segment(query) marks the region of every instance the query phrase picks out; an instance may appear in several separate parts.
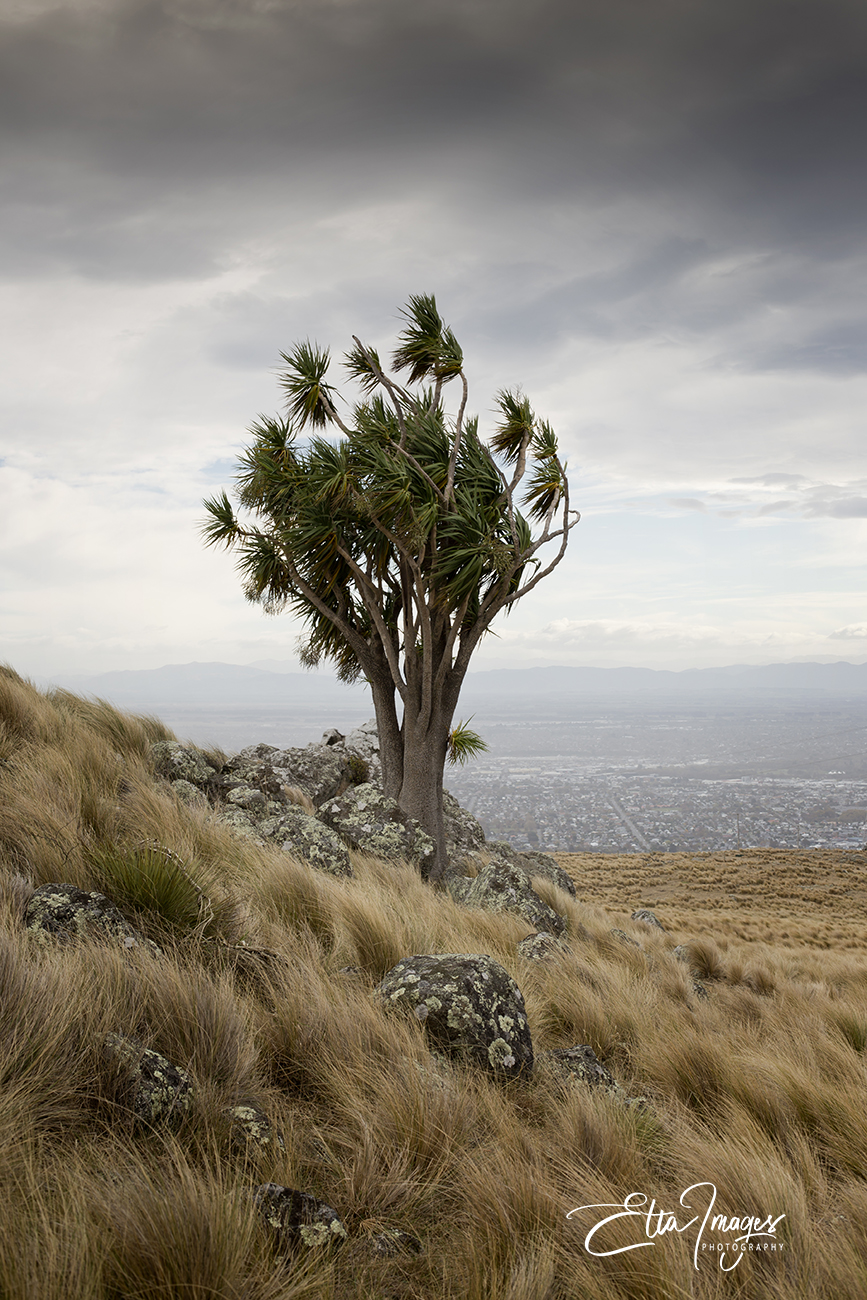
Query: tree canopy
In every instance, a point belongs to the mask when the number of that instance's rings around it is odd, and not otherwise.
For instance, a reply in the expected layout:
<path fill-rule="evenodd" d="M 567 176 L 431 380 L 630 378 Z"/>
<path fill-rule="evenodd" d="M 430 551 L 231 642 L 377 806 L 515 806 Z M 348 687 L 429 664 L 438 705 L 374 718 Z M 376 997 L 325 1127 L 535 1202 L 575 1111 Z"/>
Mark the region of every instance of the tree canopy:
<path fill-rule="evenodd" d="M 236 499 L 250 519 L 240 519 L 225 492 L 204 503 L 209 514 L 203 530 L 207 543 L 235 549 L 246 596 L 272 613 L 290 610 L 306 629 L 298 647 L 302 664 L 312 667 L 329 660 L 345 682 L 364 677 L 371 685 L 379 732 L 385 790 L 428 829 L 438 845 L 433 877 L 446 866 L 442 816 L 442 776 L 460 687 L 472 655 L 495 616 L 525 596 L 560 563 L 579 515 L 570 509 L 568 478 L 554 432 L 519 390 L 503 390 L 494 397 L 498 421 L 488 444 L 479 437 L 478 417 L 467 414 L 468 388 L 460 344 L 441 318 L 433 295 L 411 296 L 388 373 L 375 350 L 354 337 L 343 364 L 359 395 L 349 415 L 341 414 L 342 400 L 328 380 L 330 351 L 306 340 L 283 354 L 280 381 L 287 401 L 284 417 L 259 417 L 249 430 L 253 440 L 238 464 Z M 456 414 L 448 415 L 442 391 L 454 382 L 459 392 Z M 538 552 L 553 544 L 553 551 L 543 563 Z"/>

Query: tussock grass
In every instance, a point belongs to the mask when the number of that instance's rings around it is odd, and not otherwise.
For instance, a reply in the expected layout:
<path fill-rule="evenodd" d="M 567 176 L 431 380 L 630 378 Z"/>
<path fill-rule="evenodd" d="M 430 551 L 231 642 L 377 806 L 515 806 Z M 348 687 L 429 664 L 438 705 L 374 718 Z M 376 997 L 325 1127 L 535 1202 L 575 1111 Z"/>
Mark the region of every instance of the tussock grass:
<path fill-rule="evenodd" d="M 8 669 L 1 669 L 0 694 L 0 1295 L 11 1300 L 115 1300 L 146 1297 L 343 1300 L 661 1300 L 738 1295 L 746 1300 L 855 1300 L 867 1292 L 867 943 L 852 938 L 853 894 L 822 893 L 822 914 L 775 916 L 772 893 L 755 889 L 739 911 L 671 907 L 665 934 L 628 919 L 635 906 L 664 907 L 664 859 L 648 864 L 658 895 L 650 894 L 638 867 L 610 859 L 611 895 L 572 858 L 578 900 L 539 880 L 536 888 L 568 919 L 569 952 L 537 965 L 515 952 L 528 927 L 515 917 L 461 909 L 405 867 L 353 854 L 354 879 L 332 879 L 283 853 L 240 840 L 203 809 L 183 805 L 149 770 L 148 745 L 171 736 L 160 724 L 58 691 L 43 695 Z M 488 952 L 510 972 L 524 993 L 536 1051 L 589 1043 L 640 1107 L 564 1082 L 541 1060 L 531 1079 L 503 1085 L 432 1055 L 417 1021 L 384 1014 L 370 996 L 377 981 L 403 956 L 431 952 Z M 693 1184 L 714 1184 L 718 1214 L 780 1216 L 781 1252 L 744 1254 L 731 1275 L 707 1251 L 693 1268 L 694 1230 L 646 1238 L 643 1218 L 618 1218 L 596 1240 L 609 1251 L 651 1240 L 651 1245 L 593 1257 L 583 1243 L 594 1224 L 636 1192 L 687 1222 L 680 1196 Z M 43 947 L 22 930 L 32 889 L 55 880 L 106 892 L 163 956 L 90 940 Z M 129 1033 L 188 1071 L 196 1085 L 193 1105 L 170 1131 L 134 1124 L 124 1079 L 101 1045 L 107 1032 Z M 304 1189 L 336 1208 L 352 1236 L 333 1258 L 281 1257 L 255 1213 L 250 1190 L 266 1180 Z M 264 1109 L 284 1143 L 239 1146 L 225 1111 L 242 1101 Z M 364 1245 L 364 1233 L 399 1226 L 425 1243 L 420 1257 L 375 1258 Z M 817 877 L 795 862 L 786 897 L 818 898 Z M 746 853 L 727 867 L 726 898 L 750 867 Z M 709 897 L 712 867 L 699 862 L 695 876 Z"/>

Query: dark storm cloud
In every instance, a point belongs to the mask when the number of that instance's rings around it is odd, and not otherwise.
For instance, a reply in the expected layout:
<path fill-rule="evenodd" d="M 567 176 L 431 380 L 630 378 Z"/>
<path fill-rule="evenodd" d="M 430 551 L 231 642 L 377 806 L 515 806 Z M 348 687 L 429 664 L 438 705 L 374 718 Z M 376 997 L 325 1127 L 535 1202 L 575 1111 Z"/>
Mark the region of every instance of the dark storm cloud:
<path fill-rule="evenodd" d="M 403 0 L 311 1 L 273 4 L 112 0 L 100 6 L 51 10 L 28 21 L 5 22 L 0 69 L 0 110 L 14 165 L 19 150 L 33 151 L 51 165 L 71 158 L 130 181 L 130 200 L 140 200 L 142 177 L 163 186 L 246 177 L 298 165 L 300 191 L 326 153 L 358 175 L 367 163 L 399 183 L 402 169 L 423 170 L 440 150 L 454 150 L 462 180 L 521 194 L 528 182 L 562 194 L 576 189 L 650 191 L 673 184 L 700 188 L 702 203 L 788 233 L 789 238 L 847 236 L 857 218 L 853 205 L 865 194 L 864 144 L 866 8 L 848 0 L 741 0 L 720 5 L 717 0 L 541 0 L 530 2 L 445 0 L 410 6 Z M 484 155 L 476 155 L 477 175 L 467 174 L 465 145 L 490 147 L 500 164 L 512 156 L 516 169 L 485 177 Z"/>
<path fill-rule="evenodd" d="M 423 192 L 439 205 L 418 231 L 449 258 L 448 236 L 462 221 L 476 232 L 508 225 L 510 238 L 478 259 L 465 326 L 468 341 L 542 350 L 566 336 L 621 341 L 671 334 L 682 340 L 719 338 L 716 357 L 734 368 L 855 373 L 867 364 L 867 323 L 853 268 L 865 252 L 861 218 L 867 198 L 867 6 L 854 0 L 501 0 L 75 0 L 60 0 L 53 10 L 41 2 L 0 22 L 1 266 L 8 276 L 75 272 L 96 280 L 203 278 L 232 263 L 239 245 L 352 203 L 385 202 Z M 257 339 L 281 305 L 239 302 L 248 340 L 214 337 L 214 355 L 242 364 L 261 355 Z M 613 246 L 599 262 L 571 253 L 578 215 Z M 763 311 L 776 312 L 772 329 L 749 332 Z M 732 256 L 745 264 L 705 275 L 705 269 Z M 332 290 L 325 261 L 318 302 Z"/>

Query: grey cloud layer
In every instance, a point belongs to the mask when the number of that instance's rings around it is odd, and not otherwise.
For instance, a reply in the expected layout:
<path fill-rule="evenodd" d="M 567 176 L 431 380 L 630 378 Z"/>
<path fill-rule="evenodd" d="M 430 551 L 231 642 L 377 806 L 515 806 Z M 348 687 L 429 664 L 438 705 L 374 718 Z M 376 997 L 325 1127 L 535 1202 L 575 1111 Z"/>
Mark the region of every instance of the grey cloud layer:
<path fill-rule="evenodd" d="M 540 0 L 536 3 L 376 0 L 336 3 L 192 3 L 109 0 L 85 9 L 64 6 L 28 20 L 4 24 L 0 69 L 0 108 L 14 173 L 30 182 L 32 203 L 67 194 L 73 216 L 87 217 L 87 192 L 94 177 L 110 174 L 116 219 L 145 200 L 236 177 L 240 201 L 257 202 L 256 182 L 299 189 L 325 183 L 321 164 L 342 169 L 353 185 L 400 185 L 429 171 L 469 191 L 469 201 L 549 195 L 592 195 L 599 201 L 625 195 L 689 194 L 712 231 L 794 243 L 819 241 L 829 256 L 847 249 L 854 238 L 867 183 L 864 161 L 866 9 L 850 0 L 734 0 L 684 4 L 674 0 Z"/>

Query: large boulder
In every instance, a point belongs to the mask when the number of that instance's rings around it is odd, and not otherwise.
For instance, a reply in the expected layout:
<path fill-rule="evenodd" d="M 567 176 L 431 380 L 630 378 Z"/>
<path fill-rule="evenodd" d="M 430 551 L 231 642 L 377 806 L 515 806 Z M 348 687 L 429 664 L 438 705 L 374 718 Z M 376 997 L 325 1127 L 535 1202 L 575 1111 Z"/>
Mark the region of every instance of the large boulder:
<path fill-rule="evenodd" d="M 481 870 L 468 886 L 455 883 L 454 877 L 447 879 L 447 886 L 455 899 L 463 906 L 486 910 L 511 912 L 519 916 L 535 929 L 559 936 L 566 928 L 565 920 L 537 895 L 532 888 L 529 876 L 518 866 L 494 860 Z"/>
<path fill-rule="evenodd" d="M 522 994 L 508 973 L 489 956 L 480 954 L 437 954 L 407 956 L 388 972 L 375 991 L 376 999 L 386 1008 L 404 1007 L 423 1023 L 432 1046 L 440 1048 L 454 1058 L 475 1063 L 500 1078 L 512 1078 L 531 1073 L 533 1066 L 533 1047 Z"/>
<path fill-rule="evenodd" d="M 434 858 L 434 843 L 419 823 L 402 811 L 397 802 L 387 797 L 377 786 L 367 782 L 347 790 L 340 796 L 324 803 L 319 810 L 319 817 L 354 848 L 379 858 L 411 862 L 420 866 L 422 874 L 426 874 Z"/>
<path fill-rule="evenodd" d="M 29 900 L 25 913 L 25 926 L 40 942 L 45 943 L 53 939 L 63 941 L 84 937 L 110 940 L 119 944 L 126 949 L 143 949 L 157 956 L 162 955 L 159 947 L 133 929 L 119 910 L 105 895 L 96 891 L 84 891 L 73 885 L 62 883 L 50 883 L 37 888 Z"/>

